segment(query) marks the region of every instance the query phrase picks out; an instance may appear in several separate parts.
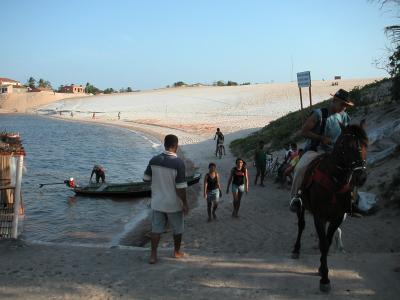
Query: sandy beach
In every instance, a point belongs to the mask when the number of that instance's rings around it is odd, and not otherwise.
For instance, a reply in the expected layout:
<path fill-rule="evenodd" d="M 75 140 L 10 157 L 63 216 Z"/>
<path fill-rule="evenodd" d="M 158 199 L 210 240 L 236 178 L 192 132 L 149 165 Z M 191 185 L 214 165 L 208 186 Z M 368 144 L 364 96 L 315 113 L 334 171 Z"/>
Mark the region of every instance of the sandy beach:
<path fill-rule="evenodd" d="M 122 246 L 110 248 L 47 244 L 29 244 L 22 241 L 0 243 L 0 252 L 4 260 L 0 276 L 0 299 L 188 299 L 207 299 L 217 297 L 221 299 L 325 299 L 326 295 L 319 292 L 316 272 L 319 262 L 317 239 L 310 214 L 306 216 L 306 226 L 302 242 L 302 257 L 298 260 L 289 259 L 297 231 L 296 216 L 288 210 L 289 192 L 288 187 L 274 184 L 272 178 L 267 179 L 266 187 L 252 185 L 255 171 L 249 162 L 250 192 L 243 197 L 239 220 L 231 218 L 231 195 L 223 195 L 223 201 L 217 211 L 218 221 L 206 223 L 206 205 L 201 192 L 202 184 L 190 189 L 191 204 L 183 239 L 183 249 L 188 255 L 182 260 L 171 259 L 172 239 L 170 231 L 162 237 L 159 263 L 153 267 L 148 264 L 149 245 L 142 247 Z M 74 118 L 64 114 L 60 117 L 76 121 L 93 122 L 124 127 L 151 135 L 158 139 L 169 133 L 176 134 L 180 139 L 182 155 L 193 164 L 190 168 L 205 173 L 209 162 L 214 161 L 221 175 L 224 191 L 230 169 L 233 167 L 235 158 L 227 147 L 227 155 L 220 160 L 214 157 L 215 142 L 213 138 L 216 126 L 224 132 L 226 145 L 236 138 L 243 137 L 288 112 L 299 108 L 298 89 L 295 83 L 232 87 L 204 87 L 158 90 L 129 95 L 113 96 L 112 101 L 106 96 L 61 101 L 47 105 L 42 109 L 75 110 Z M 348 218 L 342 225 L 345 253 L 339 252 L 333 244 L 328 261 L 332 285 L 330 299 L 395 299 L 400 293 L 400 241 L 398 237 L 399 210 L 383 210 L 377 214 L 362 218 Z M 375 79 L 339 81 L 339 86 L 332 86 L 330 81 L 313 82 L 313 103 L 324 100 L 339 88 L 349 89 L 375 80 Z M 386 169 L 400 166 L 399 159 L 393 158 L 382 163 L 374 172 L 378 174 Z M 102 111 L 92 120 L 90 111 Z M 121 120 L 116 118 L 121 110 Z"/>

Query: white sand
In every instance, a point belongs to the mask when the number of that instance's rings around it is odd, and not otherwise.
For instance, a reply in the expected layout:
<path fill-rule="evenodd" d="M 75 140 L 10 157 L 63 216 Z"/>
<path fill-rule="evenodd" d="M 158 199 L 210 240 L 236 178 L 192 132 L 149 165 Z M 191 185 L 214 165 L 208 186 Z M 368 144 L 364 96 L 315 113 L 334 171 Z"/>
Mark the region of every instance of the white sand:
<path fill-rule="evenodd" d="M 272 120 L 300 108 L 299 91 L 296 83 L 274 83 L 245 86 L 227 87 L 195 87 L 163 89 L 143 92 L 118 95 L 108 95 L 96 96 L 84 99 L 74 99 L 53 103 L 41 108 L 57 110 L 74 110 L 74 117 L 90 119 L 92 111 L 101 112 L 95 115 L 101 120 L 116 120 L 118 112 L 121 112 L 121 120 L 132 121 L 145 124 L 156 124 L 184 130 L 188 132 L 204 135 L 209 135 L 219 126 L 225 134 L 251 128 L 258 128 L 264 126 Z M 330 81 L 312 81 L 312 92 L 313 104 L 328 99 L 330 95 L 340 88 L 349 90 L 356 86 L 361 86 L 374 81 L 376 79 L 356 79 L 352 80 L 340 80 L 338 86 L 332 86 Z M 306 108 L 309 104 L 308 89 L 303 88 L 303 101 Z"/>

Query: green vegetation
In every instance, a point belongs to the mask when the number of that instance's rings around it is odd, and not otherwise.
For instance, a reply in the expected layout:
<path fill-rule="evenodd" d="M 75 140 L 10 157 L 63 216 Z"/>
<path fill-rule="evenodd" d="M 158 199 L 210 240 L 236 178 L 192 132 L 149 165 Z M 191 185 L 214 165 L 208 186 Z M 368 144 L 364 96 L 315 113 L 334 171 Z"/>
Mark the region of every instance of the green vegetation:
<path fill-rule="evenodd" d="M 85 92 L 87 93 L 94 94 L 98 94 L 102 92 L 102 91 L 93 85 L 88 82 L 87 81 L 85 88 Z"/>
<path fill-rule="evenodd" d="M 41 78 L 42 79 L 39 79 L 38 83 L 38 87 L 41 88 L 47 88 L 51 89 L 52 87 L 50 82 L 49 81 L 45 81 L 45 80 Z"/>
<path fill-rule="evenodd" d="M 30 77 L 27 82 L 27 86 L 33 89 L 34 87 L 35 89 L 36 81 L 33 77 L 32 77 Z"/>
<path fill-rule="evenodd" d="M 103 93 L 106 94 L 110 94 L 115 92 L 113 88 L 108 88 L 104 90 Z"/>
<path fill-rule="evenodd" d="M 396 50 L 394 52 L 389 58 L 389 66 L 388 64 L 389 70 L 389 74 L 391 75 L 392 79 L 392 84 L 391 91 L 392 97 L 395 101 L 400 102 L 400 46 L 397 46 Z"/>
<path fill-rule="evenodd" d="M 231 81 L 229 80 L 226 84 L 223 80 L 219 80 L 215 82 L 214 81 L 213 86 L 237 86 L 238 84 L 237 82 Z"/>
<path fill-rule="evenodd" d="M 282 148 L 291 142 L 298 142 L 302 140 L 302 138 L 299 133 L 303 121 L 311 112 L 309 107 L 302 112 L 300 110 L 288 113 L 288 114 L 272 122 L 257 132 L 252 134 L 247 137 L 235 140 L 229 145 L 234 154 L 238 156 L 249 156 L 251 152 L 256 148 L 257 144 L 262 139 L 271 150 L 277 150 Z M 350 91 L 350 96 L 355 104 L 355 108 L 348 110 L 350 115 L 354 113 L 361 108 L 365 109 L 375 99 L 368 98 L 364 96 L 373 89 L 378 89 L 381 84 L 389 80 L 388 78 L 380 81 L 366 85 L 363 88 L 357 87 Z M 313 106 L 313 109 L 325 107 L 329 104 L 330 98 Z"/>
<path fill-rule="evenodd" d="M 37 88 L 45 88 L 52 89 L 51 83 L 48 81 L 41 78 L 40 78 L 38 82 L 32 77 L 29 77 L 28 82 L 27 80 L 26 86 L 27 86 L 32 89 Z M 37 84 L 35 83 L 37 82 Z"/>
<path fill-rule="evenodd" d="M 176 82 L 172 85 L 175 87 L 180 87 L 188 85 L 182 81 L 177 81 L 179 82 Z"/>

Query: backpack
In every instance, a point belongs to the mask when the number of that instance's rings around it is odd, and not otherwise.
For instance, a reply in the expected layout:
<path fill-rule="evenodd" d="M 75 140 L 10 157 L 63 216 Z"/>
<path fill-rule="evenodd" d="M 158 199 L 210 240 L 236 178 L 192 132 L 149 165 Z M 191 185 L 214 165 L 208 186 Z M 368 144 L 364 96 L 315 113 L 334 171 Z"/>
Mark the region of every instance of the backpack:
<path fill-rule="evenodd" d="M 315 128 L 319 125 L 320 125 L 320 129 L 319 132 L 314 132 L 319 135 L 323 135 L 325 131 L 326 122 L 328 115 L 328 109 L 326 108 L 320 108 L 322 116 L 320 121 L 319 119 L 318 121 L 314 128 Z M 320 143 L 320 141 L 312 139 L 310 145 L 307 150 L 317 151 L 317 149 Z M 310 116 L 312 114 L 311 112 Z"/>

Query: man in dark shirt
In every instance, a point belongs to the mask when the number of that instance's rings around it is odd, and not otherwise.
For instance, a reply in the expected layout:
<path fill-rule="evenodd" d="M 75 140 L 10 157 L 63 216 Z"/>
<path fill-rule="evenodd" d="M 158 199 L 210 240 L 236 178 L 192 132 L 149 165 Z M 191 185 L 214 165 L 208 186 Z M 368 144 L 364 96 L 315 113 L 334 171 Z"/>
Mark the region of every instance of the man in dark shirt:
<path fill-rule="evenodd" d="M 257 171 L 254 183 L 254 185 L 257 185 L 258 178 L 260 177 L 260 186 L 264 186 L 263 182 L 264 180 L 266 169 L 266 153 L 263 148 L 264 148 L 264 141 L 259 141 L 258 147 L 255 151 L 254 160 L 255 166 Z"/>
<path fill-rule="evenodd" d="M 90 177 L 90 181 L 91 181 L 94 174 L 96 175 L 96 183 L 100 183 L 99 182 L 101 178 L 103 184 L 105 181 L 105 172 L 102 166 L 98 165 L 95 165 L 92 170 L 92 172 Z"/>
<path fill-rule="evenodd" d="M 226 153 L 224 145 L 224 136 L 220 130 L 218 127 L 214 137 L 214 140 L 217 140 L 216 145 L 215 155 L 217 156 L 218 152 L 218 147 L 221 147 L 224 152 L 224 155 L 226 155 Z"/>

